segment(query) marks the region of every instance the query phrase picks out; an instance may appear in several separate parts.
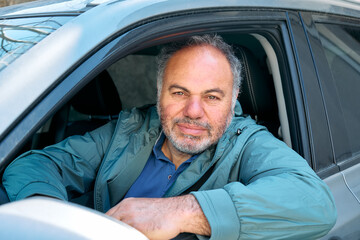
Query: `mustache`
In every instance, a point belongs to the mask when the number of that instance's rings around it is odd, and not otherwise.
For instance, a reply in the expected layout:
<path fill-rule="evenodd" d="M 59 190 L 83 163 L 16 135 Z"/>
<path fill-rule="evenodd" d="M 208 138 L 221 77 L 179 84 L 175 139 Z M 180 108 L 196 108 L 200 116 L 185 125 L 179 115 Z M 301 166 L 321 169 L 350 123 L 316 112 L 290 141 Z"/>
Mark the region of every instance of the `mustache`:
<path fill-rule="evenodd" d="M 206 122 L 203 122 L 196 120 L 188 118 L 176 118 L 172 121 L 177 124 L 178 123 L 182 123 L 189 124 L 205 128 L 206 129 L 211 130 L 212 128 L 210 124 Z"/>

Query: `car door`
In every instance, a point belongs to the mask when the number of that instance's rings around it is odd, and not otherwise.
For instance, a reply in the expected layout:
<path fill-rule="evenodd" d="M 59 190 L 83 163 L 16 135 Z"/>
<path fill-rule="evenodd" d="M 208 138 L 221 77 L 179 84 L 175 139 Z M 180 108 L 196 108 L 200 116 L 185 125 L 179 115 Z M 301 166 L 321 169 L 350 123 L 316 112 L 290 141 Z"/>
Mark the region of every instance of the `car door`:
<path fill-rule="evenodd" d="M 319 173 L 330 187 L 334 195 L 338 211 L 338 219 L 336 225 L 325 239 L 329 239 L 334 236 L 337 239 L 356 239 L 360 233 L 359 227 L 360 221 L 360 193 L 359 189 L 360 183 L 359 173 L 360 167 L 360 154 L 359 156 L 360 145 L 358 139 L 360 131 L 360 114 L 359 107 L 360 99 L 359 95 L 360 85 L 360 36 L 359 19 L 348 17 L 343 17 L 326 14 L 318 14 L 302 13 L 303 18 L 312 51 L 313 60 L 316 65 L 317 73 L 327 117 L 327 123 L 330 134 L 329 138 L 332 145 L 332 158 L 336 166 L 330 165 L 322 159 L 317 160 L 319 163 L 324 165 L 324 169 Z M 336 173 L 337 168 L 339 172 Z"/>

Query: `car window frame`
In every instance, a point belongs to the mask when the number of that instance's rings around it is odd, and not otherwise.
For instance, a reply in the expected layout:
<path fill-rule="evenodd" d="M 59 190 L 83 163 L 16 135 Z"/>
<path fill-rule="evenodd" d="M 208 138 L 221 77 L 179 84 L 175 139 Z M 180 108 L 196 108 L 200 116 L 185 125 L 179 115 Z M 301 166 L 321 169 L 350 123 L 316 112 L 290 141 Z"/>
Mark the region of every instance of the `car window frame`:
<path fill-rule="evenodd" d="M 293 84 L 297 84 L 302 96 L 297 98 L 297 105 L 302 101 L 303 104 L 298 106 L 299 108 L 303 107 L 303 110 L 299 109 L 298 112 L 304 114 L 304 116 L 298 116 L 300 123 L 300 128 L 303 139 L 307 139 L 301 144 L 304 148 L 308 147 L 305 152 L 304 158 L 311 161 L 311 165 L 313 169 L 319 176 L 323 178 L 339 171 L 333 158 L 332 143 L 329 138 L 330 134 L 328 124 L 322 124 L 327 122 L 327 118 L 322 95 L 321 87 L 316 80 L 318 79 L 317 70 L 315 67 L 311 47 L 309 44 L 309 36 L 306 30 L 306 19 L 302 17 L 303 12 L 289 12 L 288 16 L 290 24 L 289 28 L 292 34 L 291 43 L 293 46 L 297 70 L 299 74 L 299 82 Z M 301 123 L 301 118 L 305 118 L 305 123 Z M 295 90 L 294 97 L 297 94 Z"/>
<path fill-rule="evenodd" d="M 354 26 L 360 29 L 359 27 L 360 20 L 358 19 L 348 17 L 325 14 L 313 13 L 304 13 L 304 16 L 309 19 L 310 24 L 306 26 L 308 32 L 311 33 L 309 40 L 313 50 L 314 54 L 315 63 L 318 70 L 320 83 L 323 87 L 324 100 L 330 123 L 330 130 L 332 142 L 334 150 L 334 161 L 337 165 L 340 171 L 341 171 L 360 163 L 360 154 L 352 157 L 341 157 L 345 153 L 351 151 L 351 149 L 348 137 L 346 133 L 345 122 L 342 115 L 337 113 L 341 112 L 340 100 L 334 82 L 328 62 L 325 56 L 325 52 L 322 45 L 319 34 L 316 28 L 315 23 L 333 24 L 345 26 Z"/>
<path fill-rule="evenodd" d="M 5 167 L 17 153 L 17 152 L 27 139 L 32 135 L 62 106 L 95 76 L 103 70 L 122 57 L 141 49 L 152 46 L 165 43 L 179 37 L 179 33 L 183 36 L 190 35 L 195 32 L 200 33 L 206 29 L 207 32 L 214 31 L 218 28 L 218 32 L 241 31 L 250 31 L 263 35 L 267 32 L 270 39 L 272 35 L 269 30 L 275 31 L 279 31 L 282 39 L 272 39 L 276 52 L 280 53 L 279 60 L 281 67 L 280 69 L 285 86 L 285 97 L 290 99 L 286 105 L 288 111 L 291 128 L 295 130 L 291 132 L 292 139 L 295 139 L 295 149 L 303 155 L 305 149 L 309 147 L 306 140 L 301 140 L 305 137 L 298 134 L 305 132 L 298 126 L 299 120 L 298 116 L 303 116 L 304 113 L 296 114 L 302 108 L 301 101 L 293 98 L 293 82 L 298 82 L 298 73 L 292 71 L 298 68 L 296 66 L 288 67 L 294 64 L 294 57 L 289 29 L 289 18 L 286 12 L 282 11 L 260 11 L 261 15 L 253 11 L 243 10 L 238 10 L 237 16 L 228 13 L 234 13 L 234 10 L 222 12 L 230 15 L 226 18 L 219 16 L 221 10 L 217 10 L 211 15 L 208 10 L 205 17 L 200 18 L 201 11 L 196 15 L 192 12 L 192 18 L 198 18 L 199 23 L 195 24 L 187 14 L 171 16 L 167 16 L 134 28 L 124 33 L 119 31 L 117 35 L 110 37 L 112 40 L 106 42 L 93 53 L 89 55 L 87 59 L 83 59 L 73 66 L 69 74 L 64 76 L 62 80 L 57 80 L 58 84 L 48 91 L 21 120 L 6 136 L 1 143 L 8 152 L 0 153 L 2 155 L 0 171 L 2 172 Z M 171 17 L 172 19 L 178 18 L 177 26 L 173 21 L 170 25 L 166 19 Z M 279 40 L 285 42 L 283 47 L 275 42 Z M 265 26 L 273 26 L 263 29 L 259 29 L 259 24 Z M 307 159 L 310 165 L 312 161 L 308 156 Z M 298 98 L 302 97 L 296 89 Z M 292 105 L 297 103 L 297 108 Z M 303 122 L 301 126 L 307 126 Z M 290 82 L 288 78 L 291 74 Z M 216 27 L 212 24 L 216 23 Z M 286 50 L 282 49 L 285 46 Z"/>

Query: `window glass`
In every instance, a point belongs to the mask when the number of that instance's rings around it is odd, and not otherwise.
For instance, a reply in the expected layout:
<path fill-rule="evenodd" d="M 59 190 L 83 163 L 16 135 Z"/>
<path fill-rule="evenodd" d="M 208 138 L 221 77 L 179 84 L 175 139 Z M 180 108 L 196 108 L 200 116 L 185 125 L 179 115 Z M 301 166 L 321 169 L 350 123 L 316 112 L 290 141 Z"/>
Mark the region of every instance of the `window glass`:
<path fill-rule="evenodd" d="M 0 71 L 21 55 L 23 54 L 51 33 L 60 27 L 65 23 L 73 17 L 39 17 L 37 18 L 28 18 L 10 19 L 0 20 Z"/>
<path fill-rule="evenodd" d="M 351 153 L 360 153 L 360 70 L 360 28 L 356 27 L 331 24 L 318 23 L 316 26 L 320 34 L 320 39 L 325 51 L 326 58 L 329 64 L 331 73 L 333 77 L 335 88 L 336 88 L 340 103 L 342 112 L 338 114 L 342 114 L 344 119 L 351 149 Z"/>

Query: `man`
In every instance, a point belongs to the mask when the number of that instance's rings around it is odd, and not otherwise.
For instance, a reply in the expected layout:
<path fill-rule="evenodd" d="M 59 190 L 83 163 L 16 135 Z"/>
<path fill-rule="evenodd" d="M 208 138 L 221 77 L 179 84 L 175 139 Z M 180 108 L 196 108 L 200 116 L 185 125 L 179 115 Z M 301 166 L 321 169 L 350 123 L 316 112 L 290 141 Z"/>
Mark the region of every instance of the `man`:
<path fill-rule="evenodd" d="M 118 219 L 138 229 L 151 239 L 171 239 L 184 232 L 193 233 L 199 238 L 210 235 L 212 239 L 278 239 L 282 238 L 299 239 L 317 238 L 327 233 L 335 223 L 336 213 L 333 199 L 327 187 L 316 175 L 301 157 L 252 120 L 241 115 L 241 109 L 236 100 L 239 90 L 240 65 L 229 46 L 218 36 L 205 35 L 193 37 L 182 44 L 178 44 L 164 50 L 160 59 L 158 78 L 158 108 L 136 109 L 120 112 L 118 123 L 112 122 L 83 136 L 73 136 L 56 145 L 48 147 L 41 151 L 32 151 L 21 156 L 10 165 L 4 174 L 3 183 L 12 201 L 35 195 L 43 195 L 70 200 L 80 195 L 89 196 L 94 199 L 94 208 Z"/>

